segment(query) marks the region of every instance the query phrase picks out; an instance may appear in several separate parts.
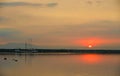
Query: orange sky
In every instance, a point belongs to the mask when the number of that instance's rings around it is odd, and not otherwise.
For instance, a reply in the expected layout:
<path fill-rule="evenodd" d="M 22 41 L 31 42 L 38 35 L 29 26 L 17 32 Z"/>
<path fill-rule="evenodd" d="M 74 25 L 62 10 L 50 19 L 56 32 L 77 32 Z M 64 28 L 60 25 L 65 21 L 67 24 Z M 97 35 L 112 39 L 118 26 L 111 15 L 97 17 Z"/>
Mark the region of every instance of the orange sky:
<path fill-rule="evenodd" d="M 120 2 L 117 1 L 119 0 L 2 0 L 0 3 L 0 43 L 1 45 L 9 43 L 23 43 L 27 40 L 29 39 L 33 39 L 33 44 L 41 47 L 42 48 L 82 48 L 87 49 L 89 44 L 92 44 L 93 48 L 104 49 L 120 49 L 119 44 L 120 46 L 120 26 L 119 13 L 120 11 L 119 6 Z M 95 41 L 93 42 L 91 43 L 91 41 Z"/>

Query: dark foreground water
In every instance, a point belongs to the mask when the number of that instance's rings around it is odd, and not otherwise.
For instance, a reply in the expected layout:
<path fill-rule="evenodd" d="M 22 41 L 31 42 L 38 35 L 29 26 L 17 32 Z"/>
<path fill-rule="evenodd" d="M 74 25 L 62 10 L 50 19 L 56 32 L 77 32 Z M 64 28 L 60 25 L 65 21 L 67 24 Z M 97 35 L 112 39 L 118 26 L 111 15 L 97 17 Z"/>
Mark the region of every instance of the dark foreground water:
<path fill-rule="evenodd" d="M 0 76 L 34 76 L 120 76 L 120 57 L 119 53 L 118 55 L 111 54 L 109 55 L 93 54 L 82 54 L 78 55 L 25 55 L 27 56 L 23 55 L 0 55 Z M 6 58 L 8 59 L 3 59 Z"/>

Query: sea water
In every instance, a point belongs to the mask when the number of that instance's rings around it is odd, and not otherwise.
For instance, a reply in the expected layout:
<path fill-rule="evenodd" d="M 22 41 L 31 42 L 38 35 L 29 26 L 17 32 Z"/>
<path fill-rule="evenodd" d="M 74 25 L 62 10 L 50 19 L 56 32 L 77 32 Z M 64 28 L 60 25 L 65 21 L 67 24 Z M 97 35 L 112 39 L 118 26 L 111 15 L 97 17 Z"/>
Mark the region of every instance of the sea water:
<path fill-rule="evenodd" d="M 3 76 L 120 76 L 120 55 L 110 54 L 86 54 L 70 55 L 58 54 L 60 55 L 54 54 L 56 55 L 51 55 L 47 54 L 47 55 L 42 54 L 42 55 L 37 54 L 27 55 L 19 55 L 15 54 L 17 55 L 0 55 L 0 75 Z M 6 58 L 8 59 L 3 59 Z"/>

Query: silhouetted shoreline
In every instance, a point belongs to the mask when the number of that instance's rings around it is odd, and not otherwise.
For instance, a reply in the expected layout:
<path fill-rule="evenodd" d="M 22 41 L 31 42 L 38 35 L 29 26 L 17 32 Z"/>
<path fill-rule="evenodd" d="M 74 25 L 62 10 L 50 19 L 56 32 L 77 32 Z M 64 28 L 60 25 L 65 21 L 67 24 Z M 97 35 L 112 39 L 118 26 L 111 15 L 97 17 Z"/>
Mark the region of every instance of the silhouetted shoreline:
<path fill-rule="evenodd" d="M 42 54 L 84 54 L 88 53 L 97 54 L 120 54 L 120 50 L 90 50 L 78 49 L 80 50 L 76 49 L 0 49 L 0 54 L 17 54 L 15 53 L 22 54 L 26 53 L 29 54 L 33 54 L 37 53 Z"/>

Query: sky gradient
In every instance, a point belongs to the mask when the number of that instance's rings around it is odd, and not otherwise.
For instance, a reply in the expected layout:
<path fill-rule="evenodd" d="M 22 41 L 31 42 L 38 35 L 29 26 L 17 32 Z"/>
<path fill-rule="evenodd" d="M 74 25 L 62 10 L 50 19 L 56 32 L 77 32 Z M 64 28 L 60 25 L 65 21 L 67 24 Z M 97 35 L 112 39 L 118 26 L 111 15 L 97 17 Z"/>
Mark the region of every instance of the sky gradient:
<path fill-rule="evenodd" d="M 120 6 L 120 1 L 118 0 L 0 0 L 0 45 L 4 45 L 12 43 L 23 43 L 24 45 L 24 42 L 30 40 L 28 39 L 32 39 L 32 44 L 38 46 L 40 46 L 40 48 L 68 48 L 85 49 L 89 49 L 88 46 L 91 45 L 94 47 L 90 49 L 120 49 L 120 14 L 119 16 L 120 11 L 119 4 Z M 15 48 L 15 46 L 14 46 L 10 48 Z"/>

